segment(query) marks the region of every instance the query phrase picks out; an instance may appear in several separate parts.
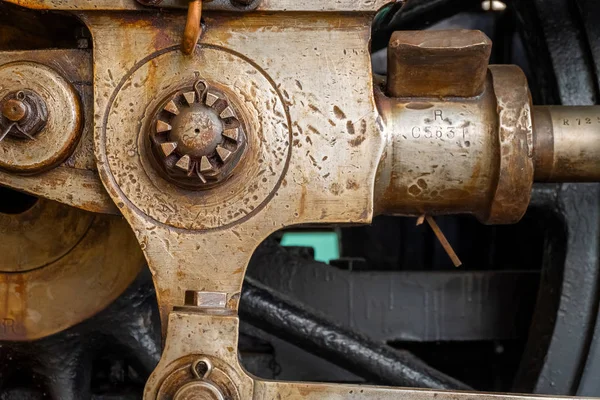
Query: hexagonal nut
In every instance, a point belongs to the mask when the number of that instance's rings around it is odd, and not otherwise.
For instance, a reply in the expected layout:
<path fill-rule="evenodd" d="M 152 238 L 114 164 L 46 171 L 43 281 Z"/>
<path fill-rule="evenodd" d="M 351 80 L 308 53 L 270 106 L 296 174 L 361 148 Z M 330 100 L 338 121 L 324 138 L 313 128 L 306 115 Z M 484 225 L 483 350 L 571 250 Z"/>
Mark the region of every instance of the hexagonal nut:
<path fill-rule="evenodd" d="M 4 97 L 0 103 L 0 108 L 1 112 L 0 119 L 0 130 L 4 135 L 0 138 L 1 141 L 7 135 L 19 139 L 27 139 L 32 140 L 36 134 L 40 132 L 46 125 L 48 118 L 48 110 L 45 102 L 36 92 L 29 90 L 20 90 L 10 93 Z"/>

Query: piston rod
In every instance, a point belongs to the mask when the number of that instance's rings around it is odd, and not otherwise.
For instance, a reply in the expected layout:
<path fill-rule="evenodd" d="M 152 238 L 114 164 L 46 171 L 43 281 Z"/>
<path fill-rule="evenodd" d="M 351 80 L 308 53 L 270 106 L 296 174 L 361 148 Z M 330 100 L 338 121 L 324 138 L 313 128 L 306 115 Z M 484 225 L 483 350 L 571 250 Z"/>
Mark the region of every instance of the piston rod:
<path fill-rule="evenodd" d="M 600 106 L 579 107 L 575 106 L 535 106 L 533 115 L 534 129 L 534 180 L 541 182 L 595 182 L 600 181 Z"/>

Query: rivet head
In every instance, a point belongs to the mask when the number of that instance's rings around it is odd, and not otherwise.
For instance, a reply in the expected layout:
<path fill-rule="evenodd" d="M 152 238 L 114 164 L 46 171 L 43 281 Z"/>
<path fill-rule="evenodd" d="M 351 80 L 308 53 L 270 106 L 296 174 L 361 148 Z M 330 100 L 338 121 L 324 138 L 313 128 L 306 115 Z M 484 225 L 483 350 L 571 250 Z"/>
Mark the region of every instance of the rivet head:
<path fill-rule="evenodd" d="M 205 81 L 197 81 L 193 89 L 182 90 L 167 98 L 155 114 L 149 135 L 152 152 L 163 175 L 171 182 L 187 189 L 208 189 L 222 182 L 228 178 L 242 157 L 246 144 L 246 137 L 236 109 L 224 93 L 212 88 Z"/>

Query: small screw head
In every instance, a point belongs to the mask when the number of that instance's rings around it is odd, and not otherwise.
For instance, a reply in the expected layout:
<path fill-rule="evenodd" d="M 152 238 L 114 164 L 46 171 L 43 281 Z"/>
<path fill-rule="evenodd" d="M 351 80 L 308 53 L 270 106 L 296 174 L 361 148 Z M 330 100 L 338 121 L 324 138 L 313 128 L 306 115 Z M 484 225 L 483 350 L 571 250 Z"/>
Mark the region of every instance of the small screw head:
<path fill-rule="evenodd" d="M 182 90 L 167 98 L 154 117 L 150 135 L 152 152 L 160 168 L 171 182 L 187 189 L 207 189 L 225 180 L 237 165 L 245 149 L 246 139 L 242 126 L 235 109 L 224 94 L 210 87 L 203 81 L 198 81 L 192 89 Z"/>
<path fill-rule="evenodd" d="M 9 136 L 19 139 L 26 139 L 33 140 L 35 135 L 41 131 L 46 125 L 48 118 L 48 113 L 45 101 L 35 92 L 27 90 L 21 90 L 7 94 L 0 102 L 0 141 Z"/>
<path fill-rule="evenodd" d="M 10 99 L 5 101 L 2 107 L 2 115 L 10 121 L 17 122 L 23 119 L 26 115 L 28 110 L 26 104 L 20 100 L 14 99 Z"/>

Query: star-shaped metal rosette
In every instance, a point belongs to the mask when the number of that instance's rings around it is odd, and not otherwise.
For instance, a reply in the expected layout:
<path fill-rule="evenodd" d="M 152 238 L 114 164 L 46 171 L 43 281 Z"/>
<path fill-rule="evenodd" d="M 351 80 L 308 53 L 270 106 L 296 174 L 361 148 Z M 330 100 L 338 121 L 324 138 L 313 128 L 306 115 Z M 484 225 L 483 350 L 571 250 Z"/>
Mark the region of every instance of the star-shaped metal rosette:
<path fill-rule="evenodd" d="M 239 161 L 244 152 L 246 141 L 244 130 L 235 107 L 223 92 L 211 87 L 204 81 L 197 81 L 192 89 L 182 90 L 167 98 L 155 115 L 150 134 L 152 150 L 166 178 L 177 185 L 190 189 L 207 189 L 227 179 Z"/>

